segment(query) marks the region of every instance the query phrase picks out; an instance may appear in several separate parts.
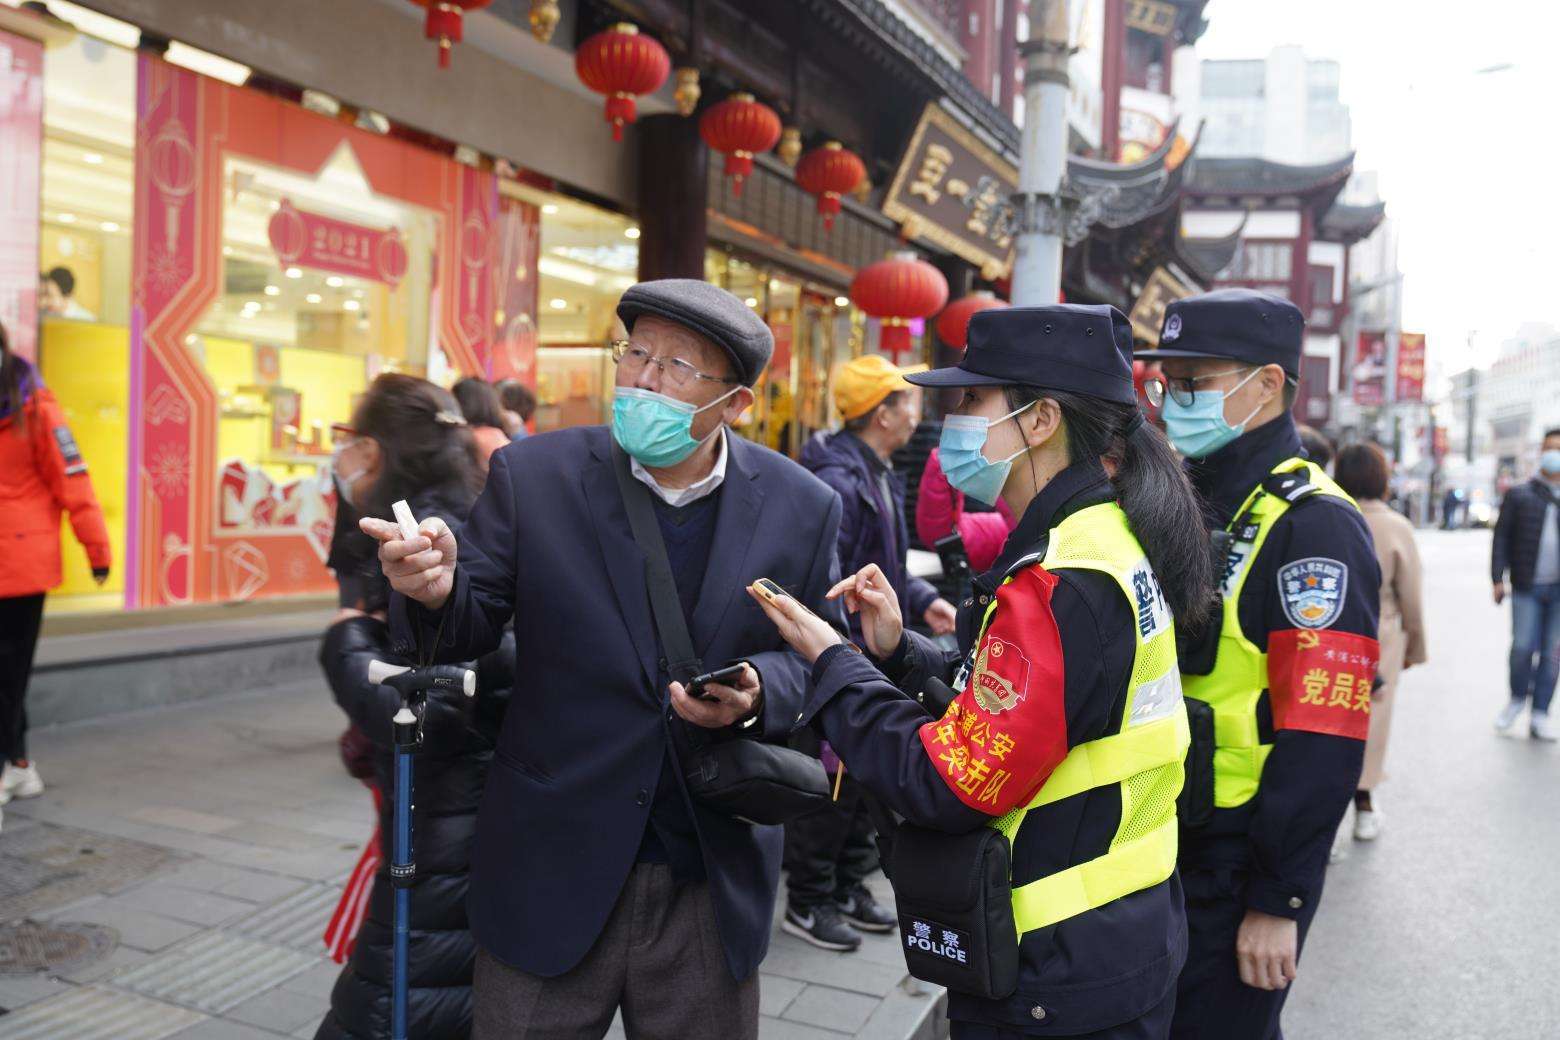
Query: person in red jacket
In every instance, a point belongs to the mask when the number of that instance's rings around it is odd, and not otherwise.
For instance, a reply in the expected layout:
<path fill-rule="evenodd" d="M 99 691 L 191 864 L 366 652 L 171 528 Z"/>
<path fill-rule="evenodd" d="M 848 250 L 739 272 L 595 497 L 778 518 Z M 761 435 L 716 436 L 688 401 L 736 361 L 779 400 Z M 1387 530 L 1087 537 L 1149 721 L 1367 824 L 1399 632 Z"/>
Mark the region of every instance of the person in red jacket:
<path fill-rule="evenodd" d="M 110 572 L 111 552 L 106 526 L 83 460 L 59 404 L 28 362 L 10 351 L 4 328 L 0 326 L 0 518 L 0 665 L 0 759 L 4 764 L 0 779 L 0 803 L 41 794 L 44 785 L 27 755 L 25 697 L 41 621 L 45 593 L 62 582 L 60 514 L 68 510 L 75 535 L 87 553 L 96 580 L 102 585 Z"/>
<path fill-rule="evenodd" d="M 956 530 L 960 535 L 973 573 L 983 573 L 994 564 L 1016 522 L 1006 504 L 999 501 L 995 512 L 967 512 L 964 507 L 964 495 L 952 487 L 942 471 L 938 451 L 933 449 L 924 468 L 916 504 L 916 524 L 918 537 L 923 545 L 930 547 Z"/>

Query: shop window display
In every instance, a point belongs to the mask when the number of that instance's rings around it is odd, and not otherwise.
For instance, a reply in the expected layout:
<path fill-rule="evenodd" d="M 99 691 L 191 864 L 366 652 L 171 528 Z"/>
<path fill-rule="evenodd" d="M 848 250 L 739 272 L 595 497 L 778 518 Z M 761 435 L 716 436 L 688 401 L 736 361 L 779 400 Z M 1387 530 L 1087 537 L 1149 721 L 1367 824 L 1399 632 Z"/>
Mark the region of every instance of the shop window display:
<path fill-rule="evenodd" d="M 333 446 L 331 424 L 349 421 L 355 400 L 382 370 L 429 375 L 430 297 L 437 218 L 415 206 L 375 195 L 347 147 L 340 148 L 315 176 L 282 169 L 234 156 L 225 160 L 221 292 L 186 341 L 216 389 L 219 406 L 217 449 L 220 471 L 215 522 L 219 534 L 301 533 L 315 539 L 334 504 L 328 464 Z"/>
<path fill-rule="evenodd" d="M 540 217 L 538 272 L 538 335 L 535 426 L 538 431 L 605 422 L 609 418 L 613 377 L 609 343 L 625 335 L 614 311 L 623 292 L 636 281 L 639 228 L 628 218 L 569 198 L 507 181 L 500 191 L 537 207 Z"/>
<path fill-rule="evenodd" d="M 40 373 L 61 403 L 90 472 L 110 536 L 115 564 L 108 583 L 100 587 L 93 581 L 87 561 L 66 532 L 63 586 L 46 600 L 51 613 L 118 609 L 123 601 L 127 478 L 129 315 L 135 111 L 135 59 L 133 53 L 84 35 L 44 51 L 44 122 L 38 246 L 38 358 Z"/>

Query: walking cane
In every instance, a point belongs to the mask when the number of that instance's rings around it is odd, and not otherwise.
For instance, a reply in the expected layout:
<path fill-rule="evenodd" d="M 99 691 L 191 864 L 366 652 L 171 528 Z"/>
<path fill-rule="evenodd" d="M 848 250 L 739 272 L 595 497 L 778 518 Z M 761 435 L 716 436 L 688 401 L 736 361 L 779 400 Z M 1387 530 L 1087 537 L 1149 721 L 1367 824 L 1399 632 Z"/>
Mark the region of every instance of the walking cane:
<path fill-rule="evenodd" d="M 394 894 L 391 1029 L 390 1040 L 408 1040 L 408 956 L 410 893 L 416 871 L 412 838 L 413 755 L 420 748 L 427 692 L 432 689 L 460 690 L 468 699 L 476 693 L 476 672 L 456 665 L 435 665 L 416 668 L 374 660 L 368 665 L 369 682 L 389 686 L 400 695 L 400 705 L 392 720 L 395 755 L 395 806 L 390 873 Z"/>

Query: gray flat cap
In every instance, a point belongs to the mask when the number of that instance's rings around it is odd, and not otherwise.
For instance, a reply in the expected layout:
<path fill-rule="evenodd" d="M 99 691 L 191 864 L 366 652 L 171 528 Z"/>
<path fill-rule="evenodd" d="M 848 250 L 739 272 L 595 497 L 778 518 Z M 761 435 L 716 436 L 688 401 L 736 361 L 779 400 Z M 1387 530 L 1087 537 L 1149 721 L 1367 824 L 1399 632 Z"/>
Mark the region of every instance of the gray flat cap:
<path fill-rule="evenodd" d="M 637 319 L 644 316 L 657 317 L 691 329 L 718 344 L 733 360 L 738 377 L 744 385 L 752 386 L 763 372 L 773 353 L 773 336 L 767 325 L 753 310 L 732 294 L 707 282 L 691 279 L 662 279 L 635 284 L 621 298 L 616 312 L 631 333 Z"/>

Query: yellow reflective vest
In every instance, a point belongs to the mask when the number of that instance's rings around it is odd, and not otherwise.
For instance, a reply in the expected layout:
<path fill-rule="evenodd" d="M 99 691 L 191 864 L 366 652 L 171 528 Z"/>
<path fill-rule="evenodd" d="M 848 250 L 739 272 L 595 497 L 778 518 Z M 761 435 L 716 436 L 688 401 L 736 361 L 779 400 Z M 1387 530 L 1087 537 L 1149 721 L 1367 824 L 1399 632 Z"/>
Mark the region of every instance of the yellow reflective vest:
<path fill-rule="evenodd" d="M 1276 465 L 1271 475 L 1299 474 L 1305 477 L 1289 495 L 1277 494 L 1260 485 L 1253 490 L 1228 525 L 1234 539 L 1222 583 L 1223 603 L 1216 662 L 1209 676 L 1183 676 L 1185 695 L 1207 703 L 1214 711 L 1214 800 L 1216 808 L 1233 808 L 1245 804 L 1256 794 L 1272 743 L 1264 743 L 1259 732 L 1258 705 L 1268 686 L 1267 654 L 1246 637 L 1239 620 L 1239 602 L 1252 563 L 1278 520 L 1297 502 L 1314 494 L 1334 496 L 1354 505 L 1354 500 L 1315 464 L 1295 456 Z"/>
<path fill-rule="evenodd" d="M 1062 921 L 1165 881 L 1173 871 L 1177 855 L 1176 799 L 1182 786 L 1189 734 L 1177 662 L 1172 619 L 1157 580 L 1119 505 L 1104 502 L 1073 513 L 1051 530 L 1045 555 L 1019 561 L 1009 576 L 1036 561 L 1051 572 L 1071 568 L 1092 569 L 1111 576 L 1126 597 L 1136 620 L 1136 649 L 1125 709 L 1117 730 L 1072 748 L 1029 803 L 991 822 L 1013 842 L 1031 810 L 1099 788 L 1119 787 L 1122 810 L 1116 833 L 1106 854 L 1014 888 L 1013 911 L 1019 935 Z M 997 606 L 994 597 L 974 645 L 978 648 Z"/>

